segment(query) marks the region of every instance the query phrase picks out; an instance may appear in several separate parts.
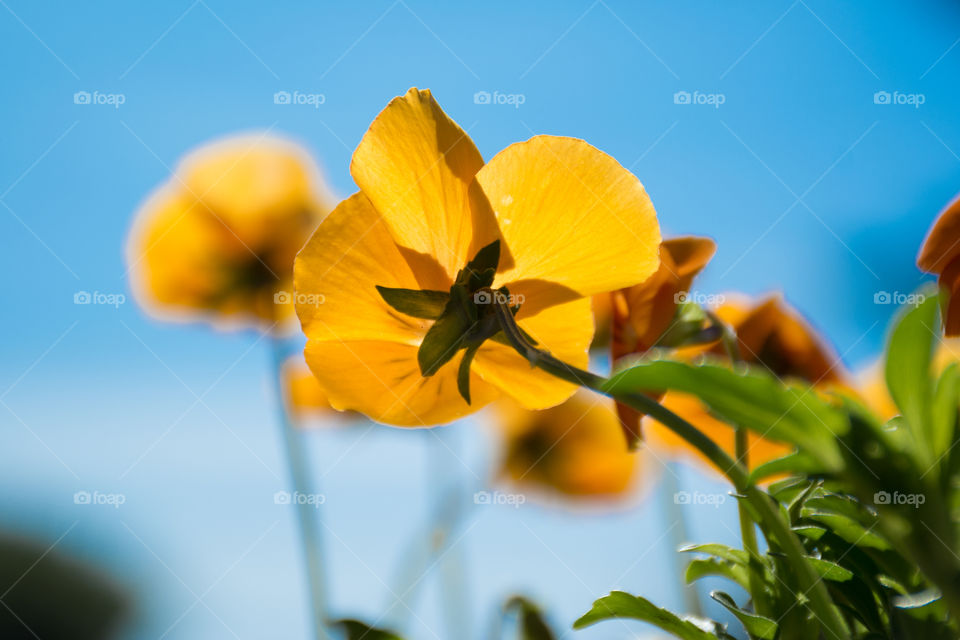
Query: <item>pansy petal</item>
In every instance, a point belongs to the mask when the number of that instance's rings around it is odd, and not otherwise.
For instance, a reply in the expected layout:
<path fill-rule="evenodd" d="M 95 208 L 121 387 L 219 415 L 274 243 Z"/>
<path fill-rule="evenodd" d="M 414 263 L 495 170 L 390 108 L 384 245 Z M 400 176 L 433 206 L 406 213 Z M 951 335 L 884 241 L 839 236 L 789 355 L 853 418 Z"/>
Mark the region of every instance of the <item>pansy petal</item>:
<path fill-rule="evenodd" d="M 525 142 L 512 145 L 497 155 L 477 173 L 477 180 L 494 211 L 506 245 L 496 285 L 515 283 L 510 287 L 533 297 L 549 295 L 555 300 L 595 294 L 631 286 L 644 281 L 655 272 L 659 264 L 660 231 L 653 205 L 640 181 L 611 157 L 579 139 L 549 136 L 537 136 Z M 537 298 L 532 306 L 540 306 L 544 303 Z"/>
<path fill-rule="evenodd" d="M 554 406 L 564 401 L 576 391 L 577 387 L 533 367 L 511 347 L 488 340 L 478 351 L 473 364 L 473 370 L 488 382 L 514 398 L 527 409 L 542 409 Z M 550 307 L 530 317 L 524 318 L 522 305 L 518 320 L 518 325 L 537 342 L 539 347 L 547 350 L 556 357 L 569 364 L 583 368 L 588 365 L 587 351 L 593 335 L 593 321 L 590 298 L 584 298 Z"/>
<path fill-rule="evenodd" d="M 378 292 L 375 286 L 422 289 L 379 215 L 362 191 L 342 202 L 322 223 L 298 255 L 294 268 L 295 300 L 304 333 L 312 340 L 375 340 L 417 344 L 428 327 L 426 321 L 401 314 L 387 305 Z"/>
<path fill-rule="evenodd" d="M 917 259 L 917 265 L 923 271 L 930 273 L 941 273 L 953 259 L 960 255 L 960 197 L 958 197 L 940 214 L 924 241 Z"/>
<path fill-rule="evenodd" d="M 384 218 L 398 244 L 408 249 L 434 258 L 451 278 L 472 256 L 469 252 L 480 247 L 471 244 L 475 236 L 492 239 L 496 238 L 495 222 L 483 201 L 471 205 L 470 184 L 484 161 L 469 136 L 442 111 L 429 90 L 422 91 L 412 88 L 405 95 L 392 100 L 373 122 L 353 155 L 351 172 L 356 182 Z M 475 227 L 486 226 L 482 232 Z"/>
<path fill-rule="evenodd" d="M 457 388 L 457 367 L 450 363 L 431 377 L 423 377 L 417 366 L 417 347 L 390 342 L 368 341 L 344 342 L 324 342 L 309 340 L 305 350 L 306 361 L 328 395 L 334 409 L 358 411 L 379 422 L 399 426 L 423 427 L 447 423 L 471 413 L 495 399 L 500 393 L 473 372 L 470 379 L 472 404 L 468 405 L 461 397 Z"/>

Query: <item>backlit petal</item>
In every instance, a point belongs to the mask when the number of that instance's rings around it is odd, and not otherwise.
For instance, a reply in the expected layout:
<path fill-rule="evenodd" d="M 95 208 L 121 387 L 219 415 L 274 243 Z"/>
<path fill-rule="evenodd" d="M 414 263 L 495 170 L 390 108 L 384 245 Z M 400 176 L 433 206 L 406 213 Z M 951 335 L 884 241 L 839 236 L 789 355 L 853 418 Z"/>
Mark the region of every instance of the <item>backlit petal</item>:
<path fill-rule="evenodd" d="M 309 340 L 305 350 L 306 361 L 328 395 L 331 406 L 339 410 L 354 410 L 365 414 L 376 421 L 392 425 L 419 427 L 448 423 L 475 411 L 497 397 L 498 392 L 475 373 L 471 374 L 471 406 L 462 399 L 457 389 L 457 367 L 450 363 L 431 377 L 422 377 L 416 360 L 417 347 L 390 342 L 366 341 L 344 342 L 324 342 Z"/>

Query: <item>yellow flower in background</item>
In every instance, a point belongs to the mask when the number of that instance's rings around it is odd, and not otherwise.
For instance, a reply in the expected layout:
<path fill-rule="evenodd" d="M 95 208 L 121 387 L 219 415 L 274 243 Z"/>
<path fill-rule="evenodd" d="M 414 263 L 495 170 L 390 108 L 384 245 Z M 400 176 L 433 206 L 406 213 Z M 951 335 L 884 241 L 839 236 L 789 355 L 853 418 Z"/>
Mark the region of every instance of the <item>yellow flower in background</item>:
<path fill-rule="evenodd" d="M 311 416 L 340 415 L 331 408 L 328 397 L 312 374 L 300 354 L 289 357 L 283 364 L 281 378 L 287 410 L 293 416 L 301 420 Z"/>
<path fill-rule="evenodd" d="M 939 215 L 923 244 L 917 259 L 917 265 L 924 272 L 937 274 L 941 292 L 943 322 L 945 335 L 953 337 L 960 336 L 960 196 Z"/>
<path fill-rule="evenodd" d="M 571 497 L 588 498 L 614 498 L 628 494 L 636 486 L 641 472 L 642 455 L 625 450 L 617 416 L 610 400 L 587 391 L 580 391 L 564 403 L 543 411 L 530 411 L 505 402 L 498 406 L 504 443 L 504 450 L 500 473 L 521 489 L 543 490 Z"/>
<path fill-rule="evenodd" d="M 273 138 L 234 137 L 205 146 L 189 154 L 179 165 L 174 175 L 148 199 L 138 212 L 128 242 L 127 253 L 133 288 L 141 304 L 160 317 L 191 320 L 199 314 L 211 317 L 216 324 L 270 326 L 293 315 L 292 274 L 295 255 L 329 209 L 329 197 L 308 154 L 293 144 Z"/>
<path fill-rule="evenodd" d="M 857 376 L 859 396 L 872 411 L 885 420 L 895 417 L 900 413 L 891 395 L 887 386 L 883 362 L 877 362 L 862 370 Z M 960 363 L 960 338 L 949 338 L 936 341 L 931 362 L 931 375 L 938 378 L 948 366 L 954 363 Z"/>
<path fill-rule="evenodd" d="M 782 379 L 799 379 L 821 390 L 850 391 L 852 386 L 845 371 L 833 351 L 799 313 L 776 295 L 752 304 L 730 300 L 716 309 L 716 314 L 736 332 L 741 360 L 764 367 Z M 713 417 L 704 405 L 688 394 L 669 392 L 663 398 L 663 405 L 696 426 L 731 455 L 735 456 L 734 428 Z M 679 455 L 691 456 L 702 461 L 707 461 L 669 429 L 647 416 L 644 423 L 649 429 L 651 443 Z M 763 438 L 759 434 L 749 433 L 748 463 L 751 468 L 789 453 L 790 446 Z M 706 347 L 693 347 L 681 350 L 681 357 L 693 357 L 705 353 L 722 358 L 728 357 L 722 344 L 717 343 Z"/>
<path fill-rule="evenodd" d="M 609 294 L 611 337 L 611 358 L 613 362 L 628 355 L 644 353 L 655 346 L 674 321 L 682 296 L 688 292 L 696 275 L 700 273 L 716 252 L 716 245 L 710 238 L 689 236 L 665 240 L 660 247 L 661 264 L 657 271 L 643 283 Z M 618 402 L 617 411 L 629 445 L 638 442 L 641 436 L 640 423 L 642 416 L 639 412 Z"/>
<path fill-rule="evenodd" d="M 641 283 L 658 268 L 659 227 L 653 207 L 640 181 L 609 156 L 581 140 L 543 135 L 508 147 L 486 164 L 467 134 L 443 112 L 429 91 L 412 90 L 392 101 L 375 119 L 354 154 L 350 171 L 361 190 L 340 204 L 323 222 L 296 259 L 295 280 L 298 299 L 323 296 L 324 305 L 296 304 L 307 342 L 304 356 L 337 410 L 355 409 L 382 423 L 405 426 L 444 424 L 472 412 L 504 393 L 531 410 L 555 406 L 570 397 L 577 387 L 534 368 L 510 347 L 489 339 L 475 349 L 465 371 L 472 402 L 461 397 L 456 363 L 448 363 L 422 376 L 421 346 L 428 331 L 437 328 L 435 321 L 404 313 L 385 301 L 380 289 L 426 293 L 443 301 L 470 261 L 498 257 L 487 271 L 495 288 L 508 286 L 511 302 L 518 304 L 517 323 L 540 345 L 572 365 L 585 366 L 594 327 L 589 296 Z M 489 251 L 499 241 L 499 256 Z"/>

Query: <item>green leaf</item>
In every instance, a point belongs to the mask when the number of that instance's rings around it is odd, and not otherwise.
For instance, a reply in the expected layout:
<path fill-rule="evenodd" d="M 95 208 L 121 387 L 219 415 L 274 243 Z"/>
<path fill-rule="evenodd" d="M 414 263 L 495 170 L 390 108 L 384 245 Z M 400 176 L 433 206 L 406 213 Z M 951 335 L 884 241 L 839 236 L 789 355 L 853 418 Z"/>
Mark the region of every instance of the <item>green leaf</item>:
<path fill-rule="evenodd" d="M 773 476 L 788 473 L 804 474 L 811 475 L 825 472 L 823 466 L 817 458 L 802 451 L 797 451 L 783 457 L 775 459 L 759 465 L 750 473 L 750 481 L 755 484 Z"/>
<path fill-rule="evenodd" d="M 360 621 L 353 619 L 343 619 L 332 622 L 332 625 L 343 630 L 347 640 L 403 640 L 402 637 L 390 631 L 374 628 Z"/>
<path fill-rule="evenodd" d="M 762 640 L 774 640 L 778 631 L 778 625 L 774 620 L 744 611 L 737 606 L 735 602 L 728 594 L 718 591 L 713 591 L 710 595 L 711 598 L 719 603 L 726 608 L 737 617 L 751 636 L 759 638 Z"/>
<path fill-rule="evenodd" d="M 706 544 L 688 545 L 680 548 L 679 551 L 685 553 L 701 553 L 713 556 L 744 566 L 748 566 L 749 562 L 749 553 L 746 551 L 729 547 L 729 546 L 717 543 L 708 543 Z"/>
<path fill-rule="evenodd" d="M 450 297 L 449 292 L 430 290 L 419 290 L 399 288 L 390 288 L 377 285 L 376 289 L 384 300 L 393 308 L 402 313 L 418 318 L 435 320 L 441 316 Z"/>
<path fill-rule="evenodd" d="M 840 471 L 844 462 L 835 437 L 846 432 L 849 427 L 845 414 L 826 403 L 810 387 L 793 384 L 786 385 L 764 369 L 741 367 L 736 371 L 726 366 L 711 363 L 696 365 L 687 362 L 641 360 L 638 364 L 616 373 L 605 386 L 605 390 L 617 394 L 674 390 L 695 395 L 721 418 L 732 425 L 740 425 L 771 439 L 794 444 L 818 460 L 825 471 Z"/>
<path fill-rule="evenodd" d="M 937 315 L 937 295 L 928 295 L 922 303 L 902 314 L 892 333 L 889 344 L 885 369 L 886 382 L 893 399 L 913 431 L 915 451 L 931 462 L 929 440 L 924 437 L 930 429 L 929 411 L 933 395 L 933 387 L 930 374 L 933 344 L 940 331 Z"/>
<path fill-rule="evenodd" d="M 900 596 L 895 596 L 893 599 L 894 606 L 901 609 L 911 609 L 923 607 L 935 602 L 941 598 L 941 593 L 936 589 L 932 588 L 919 593 Z"/>
<path fill-rule="evenodd" d="M 546 622 L 540 608 L 531 601 L 521 596 L 515 596 L 508 601 L 504 607 L 505 611 L 517 610 L 520 624 L 521 640 L 555 640 L 556 636 Z"/>
<path fill-rule="evenodd" d="M 942 373 L 937 383 L 931 409 L 932 416 L 931 423 L 932 427 L 931 440 L 932 456 L 938 461 L 950 448 L 956 434 L 958 411 L 960 404 L 960 363 L 953 362 Z"/>
<path fill-rule="evenodd" d="M 694 559 L 686 566 L 685 581 L 689 584 L 708 576 L 717 576 L 725 578 L 739 585 L 745 590 L 750 590 L 749 570 L 741 565 L 715 558 Z"/>
<path fill-rule="evenodd" d="M 851 579 L 854 575 L 852 572 L 836 563 L 807 555 L 808 562 L 812 565 L 814 569 L 823 579 L 838 582 L 844 582 Z"/>
<path fill-rule="evenodd" d="M 705 631 L 690 621 L 682 619 L 673 613 L 654 605 L 644 598 L 619 591 L 615 591 L 595 601 L 591 610 L 574 622 L 573 629 L 581 629 L 601 621 L 618 618 L 627 618 L 639 620 L 649 623 L 664 631 L 684 640 L 717 640 L 719 635 Z"/>

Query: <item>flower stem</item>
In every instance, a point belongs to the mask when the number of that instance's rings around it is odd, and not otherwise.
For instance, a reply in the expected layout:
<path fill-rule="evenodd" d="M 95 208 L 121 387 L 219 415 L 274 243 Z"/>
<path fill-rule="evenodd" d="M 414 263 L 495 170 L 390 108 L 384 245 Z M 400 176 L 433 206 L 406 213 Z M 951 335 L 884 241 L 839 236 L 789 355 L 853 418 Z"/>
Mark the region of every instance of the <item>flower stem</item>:
<path fill-rule="evenodd" d="M 755 507 L 760 517 L 761 527 L 770 539 L 770 533 L 785 553 L 795 572 L 804 596 L 809 599 L 810 608 L 822 626 L 827 640 L 846 638 L 849 634 L 846 624 L 831 600 L 826 587 L 806 559 L 802 544 L 770 497 L 750 482 L 747 469 L 732 458 L 718 445 L 697 428 L 644 393 L 612 393 L 609 389 L 610 380 L 566 363 L 530 343 L 519 328 L 509 307 L 502 302 L 495 302 L 497 318 L 509 344 L 532 365 L 558 378 L 603 394 L 644 414 L 650 416 L 677 434 L 706 457 L 730 480 L 738 492 Z"/>
<path fill-rule="evenodd" d="M 320 640 L 331 640 L 327 627 L 326 580 L 321 541 L 321 525 L 319 505 L 304 501 L 296 501 L 295 496 L 291 502 L 296 510 L 301 540 L 303 546 L 310 600 L 310 605 L 315 639 Z M 280 337 L 272 336 L 271 341 L 280 427 L 293 491 L 301 495 L 313 493 L 309 470 L 309 462 L 302 444 L 301 433 L 296 429 L 286 407 L 282 373 L 285 351 Z"/>

